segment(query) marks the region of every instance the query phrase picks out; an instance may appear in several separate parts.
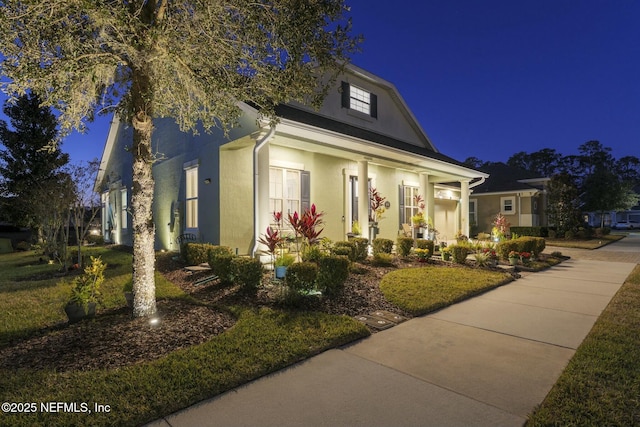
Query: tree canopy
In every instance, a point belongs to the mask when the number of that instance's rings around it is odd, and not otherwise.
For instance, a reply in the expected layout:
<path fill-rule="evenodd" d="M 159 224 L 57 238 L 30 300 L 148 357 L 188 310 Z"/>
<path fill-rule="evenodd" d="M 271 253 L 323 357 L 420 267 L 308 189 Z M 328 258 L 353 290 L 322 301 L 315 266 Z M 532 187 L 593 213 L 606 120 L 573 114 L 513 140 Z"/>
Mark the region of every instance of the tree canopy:
<path fill-rule="evenodd" d="M 151 148 L 154 117 L 173 117 L 182 130 L 195 130 L 200 123 L 205 130 L 218 126 L 229 130 L 241 114 L 238 101 L 250 101 L 267 118 L 273 122 L 275 105 L 294 100 L 317 106 L 357 46 L 360 38 L 350 36 L 351 22 L 344 16 L 348 9 L 341 0 L 233 0 L 213 1 L 191 0 L 179 1 L 161 0 L 101 1 L 59 0 L 0 0 L 0 52 L 4 57 L 0 65 L 0 73 L 9 79 L 5 89 L 11 95 L 33 91 L 41 96 L 44 104 L 59 109 L 62 132 L 82 128 L 96 113 L 114 111 L 133 128 L 133 187 L 131 204 L 134 241 L 134 316 L 149 316 L 155 314 L 154 249 L 154 226 L 152 214 L 154 184 L 151 168 L 154 158 Z"/>
<path fill-rule="evenodd" d="M 48 204 L 48 196 L 41 200 L 35 196 L 44 188 L 54 187 L 60 179 L 60 170 L 68 161 L 68 155 L 63 153 L 58 149 L 50 150 L 46 148 L 56 143 L 58 138 L 57 121 L 50 108 L 42 107 L 38 95 L 29 93 L 18 98 L 15 104 L 5 104 L 3 111 L 10 120 L 9 124 L 0 120 L 0 142 L 5 147 L 0 150 L 0 174 L 3 178 L 1 189 L 3 194 L 3 212 L 6 218 L 17 225 L 41 229 L 44 221 L 41 214 L 47 212 L 38 207 L 38 203 Z"/>

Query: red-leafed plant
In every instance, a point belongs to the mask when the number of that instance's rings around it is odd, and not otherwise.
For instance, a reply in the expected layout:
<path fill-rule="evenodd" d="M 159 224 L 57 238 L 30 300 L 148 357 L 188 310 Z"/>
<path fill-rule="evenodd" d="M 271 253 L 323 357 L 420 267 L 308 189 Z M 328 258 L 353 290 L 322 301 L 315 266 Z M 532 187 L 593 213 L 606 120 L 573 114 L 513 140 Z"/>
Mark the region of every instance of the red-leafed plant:
<path fill-rule="evenodd" d="M 306 209 L 300 217 L 296 211 L 293 215 L 288 214 L 288 221 L 296 234 L 296 238 L 301 237 L 305 239 L 304 243 L 309 246 L 317 244 L 319 240 L 319 236 L 322 232 L 324 228 L 318 229 L 316 228 L 323 223 L 322 217 L 324 213 L 317 210 L 315 204 L 312 204 L 310 208 Z"/>
<path fill-rule="evenodd" d="M 372 222 L 377 222 L 382 219 L 382 215 L 385 211 L 383 205 L 386 198 L 381 196 L 377 189 L 372 187 L 369 191 L 370 207 L 370 216 L 369 220 Z"/>

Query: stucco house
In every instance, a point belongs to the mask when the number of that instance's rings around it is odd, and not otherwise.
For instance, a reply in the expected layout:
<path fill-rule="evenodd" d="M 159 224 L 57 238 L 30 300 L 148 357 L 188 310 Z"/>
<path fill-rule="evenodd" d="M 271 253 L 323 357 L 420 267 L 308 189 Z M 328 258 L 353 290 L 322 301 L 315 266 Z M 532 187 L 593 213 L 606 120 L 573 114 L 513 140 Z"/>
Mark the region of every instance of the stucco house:
<path fill-rule="evenodd" d="M 502 213 L 512 226 L 547 226 L 548 222 L 546 213 L 547 207 L 547 198 L 546 187 L 550 179 L 545 177 L 539 177 L 527 171 L 509 166 L 500 162 L 486 164 L 479 169 L 491 176 L 475 187 L 470 198 L 470 212 L 471 234 L 473 236 L 478 233 L 490 233 L 493 227 L 493 221 L 498 213 Z"/>
<path fill-rule="evenodd" d="M 359 221 L 363 237 L 368 237 L 369 188 L 374 187 L 386 200 L 384 218 L 379 221 L 379 236 L 395 240 L 403 223 L 411 223 L 411 216 L 419 211 L 414 195 L 420 194 L 425 200 L 424 210 L 444 239 L 452 239 L 458 231 L 468 234 L 470 186 L 488 176 L 440 153 L 429 139 L 393 84 L 355 66 L 349 65 L 318 111 L 294 102 L 277 108 L 279 123 L 273 128 L 259 122 L 258 112 L 249 104 L 240 103 L 243 113 L 240 124 L 225 137 L 222 132 L 196 135 L 180 132 L 171 118 L 154 121 L 153 148 L 158 157 L 152 169 L 156 182 L 154 206 L 157 249 L 177 250 L 177 237 L 186 233 L 194 233 L 200 241 L 229 246 L 241 254 L 254 254 L 260 248 L 257 240 L 272 222 L 273 211 L 301 212 L 312 203 L 325 214 L 323 235 L 335 241 L 346 239 L 354 221 Z M 106 142 L 95 189 L 102 194 L 104 239 L 113 243 L 131 244 L 131 221 L 129 209 L 132 184 L 132 157 L 128 150 L 132 140 L 132 129 L 114 117 Z"/>

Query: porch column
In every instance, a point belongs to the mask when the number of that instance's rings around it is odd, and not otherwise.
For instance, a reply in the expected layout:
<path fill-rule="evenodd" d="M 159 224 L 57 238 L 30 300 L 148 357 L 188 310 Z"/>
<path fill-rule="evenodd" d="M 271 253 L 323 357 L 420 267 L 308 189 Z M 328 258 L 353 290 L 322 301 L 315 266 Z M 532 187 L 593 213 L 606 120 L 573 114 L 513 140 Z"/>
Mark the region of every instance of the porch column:
<path fill-rule="evenodd" d="M 275 133 L 275 126 L 269 129 L 266 133 L 261 133 L 257 136 L 255 145 L 253 149 L 253 221 L 254 233 L 253 240 L 250 251 L 251 256 L 254 257 L 258 251 L 259 245 L 258 241 L 260 234 L 265 232 L 268 225 L 271 213 L 269 211 L 269 168 L 270 164 L 269 147 L 269 141 Z"/>
<path fill-rule="evenodd" d="M 361 237 L 369 239 L 369 199 L 368 176 L 368 162 L 364 160 L 358 162 L 358 219 L 361 230 Z"/>
<path fill-rule="evenodd" d="M 460 202 L 461 206 L 460 213 L 460 228 L 463 234 L 469 237 L 470 228 L 469 227 L 469 181 L 461 181 L 461 195 Z"/>

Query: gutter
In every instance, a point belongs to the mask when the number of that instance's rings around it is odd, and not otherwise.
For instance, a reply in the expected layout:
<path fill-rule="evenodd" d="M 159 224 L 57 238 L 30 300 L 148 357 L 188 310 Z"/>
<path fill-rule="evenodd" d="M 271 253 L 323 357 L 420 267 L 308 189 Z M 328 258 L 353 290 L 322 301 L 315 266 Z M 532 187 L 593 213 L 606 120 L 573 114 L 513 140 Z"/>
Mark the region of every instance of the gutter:
<path fill-rule="evenodd" d="M 258 189 L 259 181 L 258 160 L 260 151 L 269 141 L 275 133 L 276 129 L 275 125 L 272 125 L 266 135 L 260 139 L 257 140 L 253 150 L 253 173 L 254 177 L 253 182 L 253 206 L 254 228 L 254 234 L 250 253 L 252 258 L 254 258 L 258 248 L 258 237 L 260 232 L 259 227 L 259 219 L 258 221 L 259 213 L 259 193 Z"/>

